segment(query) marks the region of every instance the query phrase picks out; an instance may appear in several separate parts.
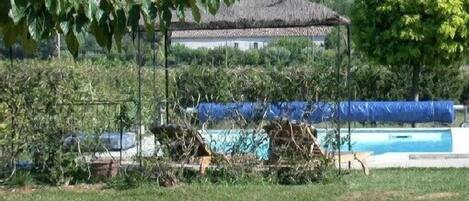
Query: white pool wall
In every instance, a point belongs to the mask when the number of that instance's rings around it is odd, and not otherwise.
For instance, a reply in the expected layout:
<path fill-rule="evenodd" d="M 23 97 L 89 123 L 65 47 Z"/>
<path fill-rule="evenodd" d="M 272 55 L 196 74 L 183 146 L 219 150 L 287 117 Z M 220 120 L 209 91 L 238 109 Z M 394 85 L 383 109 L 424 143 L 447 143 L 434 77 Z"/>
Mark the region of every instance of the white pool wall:
<path fill-rule="evenodd" d="M 451 128 L 452 139 L 453 149 L 453 153 L 458 153 L 460 154 L 465 153 L 469 153 L 469 128 Z"/>

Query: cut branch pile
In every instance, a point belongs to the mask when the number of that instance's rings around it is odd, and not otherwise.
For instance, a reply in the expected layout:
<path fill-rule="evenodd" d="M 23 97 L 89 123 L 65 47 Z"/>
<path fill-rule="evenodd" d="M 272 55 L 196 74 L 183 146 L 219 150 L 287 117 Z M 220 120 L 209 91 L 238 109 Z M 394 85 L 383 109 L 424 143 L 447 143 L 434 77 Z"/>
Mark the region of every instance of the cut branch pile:
<path fill-rule="evenodd" d="M 317 130 L 308 124 L 298 123 L 293 123 L 289 121 L 274 121 L 264 127 L 264 129 L 270 137 L 270 152 L 269 163 L 274 164 L 283 163 L 287 161 L 312 160 L 322 157 L 326 157 L 326 153 L 321 148 L 317 140 Z"/>

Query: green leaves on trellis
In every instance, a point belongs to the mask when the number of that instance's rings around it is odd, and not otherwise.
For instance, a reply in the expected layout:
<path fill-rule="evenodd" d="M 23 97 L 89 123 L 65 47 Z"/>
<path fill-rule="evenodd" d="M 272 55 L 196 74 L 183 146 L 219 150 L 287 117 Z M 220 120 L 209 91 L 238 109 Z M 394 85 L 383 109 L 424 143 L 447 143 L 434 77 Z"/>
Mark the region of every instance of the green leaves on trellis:
<path fill-rule="evenodd" d="M 127 19 L 125 10 L 123 8 L 119 8 L 121 9 L 116 10 L 114 16 L 115 16 L 114 25 L 113 23 L 114 33 L 114 38 L 116 45 L 117 48 L 119 52 L 121 51 L 122 43 L 122 39 L 124 36 L 126 32 L 127 24 Z"/>
<path fill-rule="evenodd" d="M 74 32 L 73 31 L 69 31 L 66 36 L 66 42 L 68 49 L 74 58 L 76 58 L 78 55 L 79 44 Z"/>
<path fill-rule="evenodd" d="M 66 38 L 67 47 L 76 59 L 79 46 L 77 36 L 85 32 L 89 32 L 95 37 L 97 42 L 100 46 L 110 51 L 114 45 L 119 51 L 121 48 L 121 41 L 124 35 L 132 32 L 143 31 L 138 29 L 143 24 L 147 33 L 151 36 L 154 34 L 156 24 L 160 24 L 160 31 L 166 31 L 170 25 L 174 10 L 180 21 L 186 18 L 186 12 L 188 8 L 191 10 L 194 20 L 200 21 L 201 15 L 199 6 L 206 8 L 210 13 L 214 14 L 218 11 L 222 0 L 143 0 L 134 1 L 128 0 L 7 0 L 0 4 L 0 35 L 2 36 L 6 46 L 10 46 L 19 41 L 25 49 L 30 50 L 34 49 L 36 42 L 54 37 L 56 33 L 64 34 Z M 226 5 L 232 5 L 236 0 L 223 0 Z"/>

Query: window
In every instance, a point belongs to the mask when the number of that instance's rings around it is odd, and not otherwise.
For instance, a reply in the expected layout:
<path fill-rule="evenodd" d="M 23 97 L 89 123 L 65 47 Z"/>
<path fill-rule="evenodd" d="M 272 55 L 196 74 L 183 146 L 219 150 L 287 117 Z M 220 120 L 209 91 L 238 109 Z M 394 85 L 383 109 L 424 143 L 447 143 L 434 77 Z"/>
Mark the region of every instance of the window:
<path fill-rule="evenodd" d="M 253 48 L 256 49 L 258 49 L 258 43 L 256 42 L 253 43 Z"/>
<path fill-rule="evenodd" d="M 234 44 L 234 48 L 239 48 L 239 43 L 235 42 Z"/>

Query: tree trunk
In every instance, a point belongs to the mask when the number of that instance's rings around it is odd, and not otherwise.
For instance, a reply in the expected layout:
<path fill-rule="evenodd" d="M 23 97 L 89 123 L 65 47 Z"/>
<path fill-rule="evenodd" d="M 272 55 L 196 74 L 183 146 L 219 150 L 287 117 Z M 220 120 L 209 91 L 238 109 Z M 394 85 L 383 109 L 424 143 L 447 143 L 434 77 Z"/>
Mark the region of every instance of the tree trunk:
<path fill-rule="evenodd" d="M 420 66 L 414 66 L 413 68 L 413 72 L 412 77 L 413 75 L 412 82 L 412 93 L 411 95 L 413 100 L 417 102 L 419 101 L 419 87 L 420 75 L 421 71 L 420 70 Z"/>
<path fill-rule="evenodd" d="M 414 66 L 413 67 L 412 81 L 411 98 L 409 99 L 413 99 L 416 102 L 420 101 L 419 100 L 419 91 L 420 77 L 421 69 L 419 65 L 416 65 Z M 412 123 L 412 127 L 415 128 L 416 126 L 416 124 L 414 123 Z"/>

